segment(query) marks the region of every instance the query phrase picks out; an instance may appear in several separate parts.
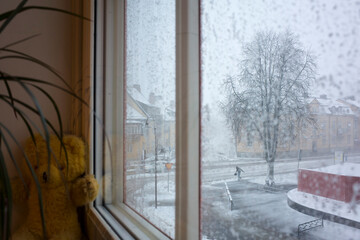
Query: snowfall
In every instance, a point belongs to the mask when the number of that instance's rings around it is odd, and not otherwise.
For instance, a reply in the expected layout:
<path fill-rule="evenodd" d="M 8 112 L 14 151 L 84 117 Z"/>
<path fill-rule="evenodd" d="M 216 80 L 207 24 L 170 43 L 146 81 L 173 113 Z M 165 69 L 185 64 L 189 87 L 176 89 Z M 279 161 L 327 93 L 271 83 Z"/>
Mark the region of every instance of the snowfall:
<path fill-rule="evenodd" d="M 155 223 L 156 227 L 168 236 L 174 239 L 175 219 L 175 184 L 174 171 L 168 173 L 158 173 L 157 199 L 158 203 L 157 209 L 154 206 L 154 181 L 149 181 L 142 187 L 135 191 L 133 197 L 129 202 L 138 212 L 141 215 L 151 222 Z M 293 201 L 317 210 L 348 218 L 356 221 L 360 221 L 360 208 L 358 204 L 354 206 L 349 203 L 344 203 L 339 201 L 328 199 L 322 197 L 300 192 L 295 188 L 287 192 L 287 197 Z M 235 221 L 237 215 L 240 214 L 239 210 L 230 211 L 229 202 L 224 183 L 226 182 L 236 185 L 237 178 L 228 170 L 228 177 L 221 180 L 217 180 L 203 183 L 202 187 L 202 191 L 213 191 L 220 194 L 216 201 L 212 203 L 212 207 L 216 207 L 218 213 Z M 341 236 L 336 239 L 360 239 L 360 230 L 352 227 L 324 220 L 324 229 L 311 230 L 311 237 L 305 239 L 334 239 L 333 236 Z M 295 232 L 293 227 L 286 226 L 287 223 L 294 222 L 294 215 L 299 223 L 313 220 L 317 218 L 300 213 L 286 205 L 286 196 L 282 201 L 286 210 L 286 214 L 282 215 L 280 225 L 284 224 L 282 228 L 277 230 L 282 234 L 290 236 L 294 236 Z M 331 172 L 335 172 L 339 174 L 346 174 L 353 175 L 354 172 L 360 173 L 360 164 L 350 164 L 340 169 L 338 165 L 322 169 Z M 276 184 L 297 184 L 297 172 L 278 174 L 276 177 Z M 250 177 L 244 176 L 242 180 L 261 185 L 264 183 L 264 176 Z M 203 232 L 202 239 L 225 239 L 221 237 L 217 238 L 207 236 Z M 154 174 L 147 173 L 142 176 L 153 177 Z M 261 204 L 257 207 L 261 209 Z M 233 236 L 238 236 L 235 232 Z M 270 210 L 262 209 L 267 212 Z"/>

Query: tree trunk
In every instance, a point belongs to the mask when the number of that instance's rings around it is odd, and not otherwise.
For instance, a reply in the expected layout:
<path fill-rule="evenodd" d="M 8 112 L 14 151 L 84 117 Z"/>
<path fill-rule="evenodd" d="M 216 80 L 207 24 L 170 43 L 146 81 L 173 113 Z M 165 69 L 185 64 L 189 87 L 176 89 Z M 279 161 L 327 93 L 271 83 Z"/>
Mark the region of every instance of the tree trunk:
<path fill-rule="evenodd" d="M 274 161 L 270 161 L 268 162 L 267 163 L 267 176 L 265 182 L 267 186 L 271 186 L 275 185 L 274 176 Z"/>

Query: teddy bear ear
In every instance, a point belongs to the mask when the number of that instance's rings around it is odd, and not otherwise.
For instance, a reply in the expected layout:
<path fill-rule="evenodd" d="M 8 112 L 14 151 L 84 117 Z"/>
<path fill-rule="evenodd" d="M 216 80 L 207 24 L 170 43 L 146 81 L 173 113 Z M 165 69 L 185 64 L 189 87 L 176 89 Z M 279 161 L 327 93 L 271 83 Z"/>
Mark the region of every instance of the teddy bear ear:
<path fill-rule="evenodd" d="M 63 142 L 66 148 L 66 150 L 73 154 L 84 156 L 85 154 L 85 145 L 82 139 L 78 137 L 70 135 L 68 135 L 63 137 Z"/>

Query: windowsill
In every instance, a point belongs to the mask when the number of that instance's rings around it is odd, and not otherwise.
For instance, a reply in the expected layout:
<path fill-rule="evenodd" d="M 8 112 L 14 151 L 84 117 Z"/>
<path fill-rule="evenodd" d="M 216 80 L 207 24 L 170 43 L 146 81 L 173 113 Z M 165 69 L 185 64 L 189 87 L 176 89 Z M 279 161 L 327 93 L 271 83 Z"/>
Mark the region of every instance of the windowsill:
<path fill-rule="evenodd" d="M 106 207 L 100 206 L 95 208 L 93 207 L 89 210 L 87 215 L 89 220 L 88 227 L 88 234 L 90 240 L 95 239 L 165 239 L 169 239 L 159 231 L 152 225 L 134 212 L 131 209 L 124 205 L 120 208 L 113 205 L 107 205 Z M 112 215 L 110 211 L 113 213 Z"/>
<path fill-rule="evenodd" d="M 95 208 L 91 207 L 87 212 L 87 234 L 89 238 L 89 240 L 104 239 L 119 239 L 119 237 L 114 231 L 100 214 Z"/>

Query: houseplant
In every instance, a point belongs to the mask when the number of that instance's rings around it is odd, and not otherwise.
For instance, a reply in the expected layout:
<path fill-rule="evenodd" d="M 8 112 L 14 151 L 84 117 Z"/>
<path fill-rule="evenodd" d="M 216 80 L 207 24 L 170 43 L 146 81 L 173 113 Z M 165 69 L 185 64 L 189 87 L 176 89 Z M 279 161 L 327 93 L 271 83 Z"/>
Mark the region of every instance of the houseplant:
<path fill-rule="evenodd" d="M 74 92 L 62 77 L 47 63 L 37 58 L 15 49 L 14 46 L 21 44 L 37 36 L 38 35 L 26 37 L 0 47 L 0 105 L 11 109 L 15 117 L 24 125 L 27 132 L 35 142 L 34 136 L 35 132 L 40 133 L 46 142 L 48 153 L 48 161 L 49 163 L 53 152 L 50 147 L 50 133 L 55 134 L 60 141 L 62 147 L 64 147 L 62 140 L 64 133 L 62 118 L 59 108 L 59 104 L 47 91 L 48 87 L 54 88 L 75 98 L 85 105 L 88 105 L 78 96 Z M 5 163 L 9 161 L 14 165 L 19 176 L 24 182 L 22 171 L 14 156 L 16 152 L 20 152 L 25 160 L 33 178 L 35 180 L 38 192 L 40 209 L 42 220 L 44 237 L 46 240 L 46 224 L 44 220 L 42 205 L 41 190 L 33 168 L 32 168 L 22 147 L 20 141 L 8 126 L 6 122 L 0 122 L 0 239 L 10 239 L 10 231 L 12 207 L 12 196 L 9 172 Z M 14 59 L 35 64 L 45 69 L 56 76 L 62 84 L 56 83 L 24 74 L 18 75 L 11 74 L 3 67 L 3 63 Z M 17 16 L 24 12 L 36 10 L 45 11 L 52 11 L 70 15 L 84 19 L 86 18 L 62 9 L 40 6 L 26 6 L 27 0 L 21 0 L 19 4 L 12 10 L 6 12 L 0 13 L 0 37 L 4 36 L 4 31 Z M 41 103 L 40 104 L 38 92 L 50 102 L 56 113 L 56 121 L 51 121 L 45 113 Z M 22 88 L 31 100 L 31 102 L 26 102 L 14 94 L 14 88 Z M 40 125 L 33 120 L 35 116 L 39 119 Z M 11 148 L 11 143 L 15 144 L 17 148 Z M 65 148 L 63 148 L 66 156 L 67 156 Z"/>

